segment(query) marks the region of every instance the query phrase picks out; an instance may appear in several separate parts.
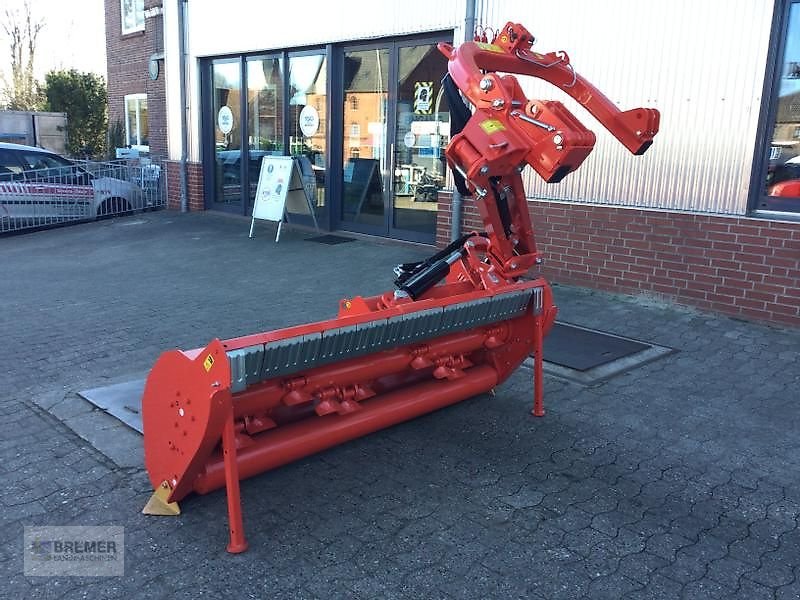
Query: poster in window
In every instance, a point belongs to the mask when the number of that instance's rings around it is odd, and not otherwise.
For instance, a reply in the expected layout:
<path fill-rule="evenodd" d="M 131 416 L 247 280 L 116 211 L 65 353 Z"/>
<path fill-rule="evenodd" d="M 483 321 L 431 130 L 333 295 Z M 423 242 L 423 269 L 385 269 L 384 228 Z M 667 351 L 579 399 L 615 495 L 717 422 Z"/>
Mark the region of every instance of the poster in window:
<path fill-rule="evenodd" d="M 425 115 L 432 114 L 433 104 L 433 81 L 415 81 L 414 100 L 414 113 L 420 115 Z"/>

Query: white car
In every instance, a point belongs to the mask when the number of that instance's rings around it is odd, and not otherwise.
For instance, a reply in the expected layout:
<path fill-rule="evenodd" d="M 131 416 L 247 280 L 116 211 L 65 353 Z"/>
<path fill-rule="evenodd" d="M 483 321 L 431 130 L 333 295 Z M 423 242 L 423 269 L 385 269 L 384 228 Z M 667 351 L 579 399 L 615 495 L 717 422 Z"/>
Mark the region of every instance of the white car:
<path fill-rule="evenodd" d="M 144 194 L 139 186 L 124 180 L 91 173 L 67 159 L 40 148 L 8 143 L 0 143 L 0 231 L 74 220 L 83 220 L 112 215 L 127 213 L 145 208 Z"/>

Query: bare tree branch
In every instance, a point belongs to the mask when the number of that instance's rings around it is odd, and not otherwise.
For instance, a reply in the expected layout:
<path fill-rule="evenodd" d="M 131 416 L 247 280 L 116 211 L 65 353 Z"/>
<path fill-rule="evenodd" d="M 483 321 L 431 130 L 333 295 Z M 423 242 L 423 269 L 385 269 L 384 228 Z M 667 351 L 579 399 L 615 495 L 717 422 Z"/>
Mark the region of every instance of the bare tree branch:
<path fill-rule="evenodd" d="M 45 20 L 41 18 L 35 18 L 32 11 L 30 0 L 24 0 L 22 16 L 18 9 L 11 9 L 7 8 L 4 12 L 2 27 L 6 35 L 9 52 L 11 56 L 11 74 L 10 81 L 3 75 L 2 80 L 2 95 L 8 108 L 18 110 L 35 110 L 41 102 L 41 95 L 38 83 L 35 78 L 34 69 L 36 49 L 39 34 L 45 25 Z"/>

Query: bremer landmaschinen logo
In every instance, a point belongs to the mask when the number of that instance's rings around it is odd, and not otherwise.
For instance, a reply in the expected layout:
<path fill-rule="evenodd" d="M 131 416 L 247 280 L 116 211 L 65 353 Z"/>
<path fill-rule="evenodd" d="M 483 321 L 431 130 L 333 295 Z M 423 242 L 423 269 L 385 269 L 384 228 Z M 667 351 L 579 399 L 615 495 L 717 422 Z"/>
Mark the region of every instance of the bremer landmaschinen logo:
<path fill-rule="evenodd" d="M 124 574 L 124 531 L 122 527 L 25 527 L 25 575 L 46 575 L 111 576 Z"/>
<path fill-rule="evenodd" d="M 31 543 L 30 551 L 34 560 L 91 561 L 110 561 L 117 560 L 116 542 L 112 540 L 42 540 L 34 539 Z"/>
<path fill-rule="evenodd" d="M 51 560 L 52 546 L 52 541 L 46 541 L 35 539 L 30 543 L 30 550 L 33 560 L 47 561 Z"/>

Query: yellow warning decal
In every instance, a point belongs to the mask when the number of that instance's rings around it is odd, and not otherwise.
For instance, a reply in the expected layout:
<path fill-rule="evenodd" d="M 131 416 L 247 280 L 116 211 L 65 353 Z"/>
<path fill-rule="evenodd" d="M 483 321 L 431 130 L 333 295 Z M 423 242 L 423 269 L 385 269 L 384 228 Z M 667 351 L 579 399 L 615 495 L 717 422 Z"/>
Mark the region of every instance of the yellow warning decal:
<path fill-rule="evenodd" d="M 503 48 L 495 44 L 491 44 L 483 42 L 476 42 L 476 45 L 483 50 L 493 52 L 500 53 L 504 52 Z"/>
<path fill-rule="evenodd" d="M 496 119 L 488 119 L 480 123 L 480 127 L 484 130 L 486 134 L 490 135 L 497 132 L 503 131 L 506 129 L 500 121 Z"/>
<path fill-rule="evenodd" d="M 213 366 L 214 362 L 214 360 L 211 354 L 209 354 L 204 361 L 203 365 L 207 373 L 208 372 L 209 372 Z"/>

